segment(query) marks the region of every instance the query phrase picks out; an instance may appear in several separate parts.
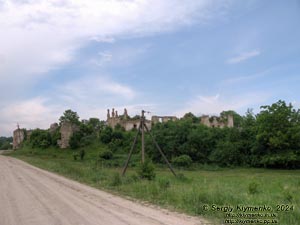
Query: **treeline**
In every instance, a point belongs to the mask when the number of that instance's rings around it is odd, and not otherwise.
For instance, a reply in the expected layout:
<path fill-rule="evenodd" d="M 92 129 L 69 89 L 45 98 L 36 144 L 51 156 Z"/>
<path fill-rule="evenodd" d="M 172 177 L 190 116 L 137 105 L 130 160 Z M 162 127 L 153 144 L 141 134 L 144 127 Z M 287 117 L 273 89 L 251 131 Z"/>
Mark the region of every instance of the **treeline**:
<path fill-rule="evenodd" d="M 11 143 L 13 142 L 13 138 L 11 137 L 0 137 L 0 150 L 4 150 L 11 149 L 12 147 Z"/>
<path fill-rule="evenodd" d="M 234 113 L 235 123 L 235 127 L 231 128 L 209 128 L 198 123 L 198 118 L 191 114 L 178 121 L 158 124 L 153 127 L 152 131 L 169 158 L 175 158 L 184 155 L 189 156 L 194 162 L 205 163 L 213 163 L 224 166 L 245 166 L 260 167 L 283 168 L 300 168 L 300 110 L 295 110 L 291 104 L 287 105 L 284 101 L 279 101 L 269 106 L 262 106 L 259 114 L 255 115 L 249 110 L 244 117 Z M 154 148 L 151 148 L 151 155 L 154 161 L 160 161 L 160 156 Z"/>
<path fill-rule="evenodd" d="M 282 168 L 300 168 L 300 109 L 294 109 L 291 104 L 287 104 L 283 101 L 279 101 L 271 105 L 262 106 L 260 112 L 255 115 L 250 109 L 243 117 L 232 111 L 223 112 L 222 115 L 233 114 L 235 127 L 231 128 L 212 128 L 204 126 L 200 123 L 200 119 L 191 113 L 187 113 L 184 117 L 177 121 L 171 121 L 164 123 L 158 123 L 153 126 L 151 131 L 168 158 L 175 164 L 179 166 L 188 166 L 193 163 L 208 164 L 216 164 L 222 166 L 244 166 L 259 167 Z M 98 144 L 105 145 L 113 153 L 120 153 L 127 154 L 131 146 L 136 130 L 126 132 L 122 127 L 118 126 L 113 129 L 105 125 L 105 122 L 96 118 L 92 118 L 88 120 L 80 121 L 77 113 L 68 109 L 60 119 L 60 122 L 67 121 L 75 124 L 79 127 L 78 131 L 74 133 L 70 140 L 70 145 L 71 149 L 76 149 L 85 148 L 88 152 L 88 146 Z M 50 134 L 46 131 L 37 130 L 32 133 L 29 142 L 34 147 L 46 147 L 57 144 L 57 140 L 60 135 L 58 132 Z M 146 134 L 146 151 L 148 155 L 154 162 L 161 163 L 161 157 L 147 134 Z M 137 148 L 141 148 L 139 142 Z"/>

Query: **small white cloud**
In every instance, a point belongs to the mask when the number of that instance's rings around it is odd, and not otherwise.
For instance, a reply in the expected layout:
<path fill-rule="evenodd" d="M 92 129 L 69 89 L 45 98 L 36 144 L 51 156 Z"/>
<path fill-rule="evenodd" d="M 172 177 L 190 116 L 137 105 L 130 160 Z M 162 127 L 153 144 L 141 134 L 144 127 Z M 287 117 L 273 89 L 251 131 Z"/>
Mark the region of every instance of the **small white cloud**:
<path fill-rule="evenodd" d="M 106 64 L 107 63 L 108 63 L 112 60 L 113 56 L 111 53 L 107 52 L 99 52 L 98 55 L 100 57 L 93 59 L 92 58 L 92 63 L 94 63 L 98 66 L 102 66 Z"/>
<path fill-rule="evenodd" d="M 114 43 L 115 41 L 115 39 L 111 37 L 103 37 L 95 36 L 90 39 L 97 42 L 110 43 Z"/>
<path fill-rule="evenodd" d="M 236 64 L 254 57 L 259 55 L 262 53 L 258 50 L 254 50 L 252 51 L 244 52 L 240 54 L 237 56 L 231 58 L 226 61 L 226 63 L 231 64 Z"/>

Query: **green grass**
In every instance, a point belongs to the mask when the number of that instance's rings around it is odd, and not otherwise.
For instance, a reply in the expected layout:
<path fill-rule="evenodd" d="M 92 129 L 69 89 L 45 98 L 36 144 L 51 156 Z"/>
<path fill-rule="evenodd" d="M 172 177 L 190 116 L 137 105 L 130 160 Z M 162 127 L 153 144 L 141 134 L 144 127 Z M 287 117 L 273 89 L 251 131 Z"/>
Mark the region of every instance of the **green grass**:
<path fill-rule="evenodd" d="M 277 219 L 280 225 L 294 225 L 299 224 L 300 218 L 300 170 L 274 170 L 247 168 L 232 168 L 232 169 L 207 166 L 198 167 L 198 169 L 192 170 L 175 170 L 180 174 L 179 178 L 175 178 L 165 167 L 159 166 L 156 169 L 156 177 L 154 181 L 141 180 L 136 176 L 136 166 L 139 160 L 139 155 L 135 155 L 128 171 L 125 177 L 119 176 L 124 162 L 126 158 L 126 154 L 120 154 L 114 155 L 114 159 L 105 162 L 97 160 L 99 152 L 104 150 L 106 146 L 93 146 L 89 149 L 86 149 L 86 158 L 82 161 L 73 161 L 73 151 L 69 150 L 48 149 L 46 150 L 34 150 L 27 148 L 13 152 L 11 156 L 18 158 L 38 167 L 60 174 L 88 185 L 122 195 L 149 202 L 174 210 L 187 213 L 193 215 L 200 215 L 204 217 L 219 222 L 224 220 L 224 212 L 218 212 L 210 210 L 212 205 L 220 206 L 230 206 L 235 207 L 239 205 L 252 206 L 271 206 L 278 215 Z M 286 205 L 293 206 L 293 210 L 276 212 L 276 205 Z M 206 211 L 204 205 L 207 205 L 209 210 Z"/>

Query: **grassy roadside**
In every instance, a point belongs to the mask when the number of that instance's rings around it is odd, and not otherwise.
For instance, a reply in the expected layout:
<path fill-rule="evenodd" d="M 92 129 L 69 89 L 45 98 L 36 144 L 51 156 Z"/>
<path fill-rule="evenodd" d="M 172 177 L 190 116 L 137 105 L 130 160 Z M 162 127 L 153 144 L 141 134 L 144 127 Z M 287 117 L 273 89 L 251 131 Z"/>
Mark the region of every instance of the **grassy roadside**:
<path fill-rule="evenodd" d="M 27 148 L 10 153 L 9 155 L 18 158 L 38 167 L 54 172 L 94 187 L 111 191 L 123 195 L 146 201 L 178 211 L 185 212 L 192 215 L 200 215 L 210 219 L 216 219 L 220 225 L 225 217 L 224 208 L 220 211 L 222 207 L 234 207 L 233 213 L 238 213 L 236 206 L 270 206 L 277 217 L 273 218 L 269 218 L 266 222 L 271 222 L 276 220 L 280 225 L 294 225 L 299 224 L 300 218 L 300 170 L 293 171 L 237 168 L 239 169 L 225 169 L 209 167 L 189 171 L 185 170 L 178 171 L 182 174 L 179 179 L 174 177 L 166 168 L 160 168 L 156 169 L 157 176 L 154 181 L 141 180 L 137 177 L 134 166 L 138 160 L 136 156 L 129 170 L 125 177 L 118 176 L 121 170 L 121 166 L 127 155 L 116 155 L 109 163 L 105 162 L 104 163 L 97 160 L 99 149 L 90 147 L 86 152 L 86 158 L 82 161 L 78 160 L 74 162 L 72 152 L 68 150 L 51 149 L 43 150 L 34 150 Z M 218 206 L 220 210 L 216 210 Z"/>

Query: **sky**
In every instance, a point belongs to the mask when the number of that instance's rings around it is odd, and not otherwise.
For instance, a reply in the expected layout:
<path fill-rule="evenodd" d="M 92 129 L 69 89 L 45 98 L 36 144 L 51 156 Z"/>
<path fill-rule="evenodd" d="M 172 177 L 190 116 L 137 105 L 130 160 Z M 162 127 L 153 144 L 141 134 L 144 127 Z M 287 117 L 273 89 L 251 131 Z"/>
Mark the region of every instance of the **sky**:
<path fill-rule="evenodd" d="M 261 105 L 269 105 L 281 99 L 299 109 L 300 101 L 300 7 L 300 0 L 276 0 L 270 1 L 248 0 L 68 0 L 0 0 L 0 136 L 11 136 L 18 123 L 26 129 L 49 128 L 51 123 L 57 122 L 65 110 L 70 109 L 77 112 L 81 119 L 95 117 L 105 121 L 107 109 L 115 108 L 121 115 L 126 107 L 130 116 L 138 115 L 142 109 L 151 112 L 146 116 L 159 115 L 174 115 L 180 117 L 189 111 L 198 116 L 205 114 L 217 115 L 224 110 L 234 110 L 243 116 L 248 108 L 258 113 Z"/>

